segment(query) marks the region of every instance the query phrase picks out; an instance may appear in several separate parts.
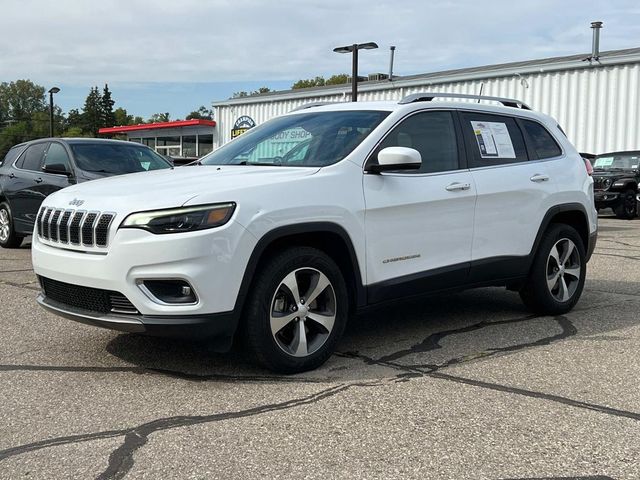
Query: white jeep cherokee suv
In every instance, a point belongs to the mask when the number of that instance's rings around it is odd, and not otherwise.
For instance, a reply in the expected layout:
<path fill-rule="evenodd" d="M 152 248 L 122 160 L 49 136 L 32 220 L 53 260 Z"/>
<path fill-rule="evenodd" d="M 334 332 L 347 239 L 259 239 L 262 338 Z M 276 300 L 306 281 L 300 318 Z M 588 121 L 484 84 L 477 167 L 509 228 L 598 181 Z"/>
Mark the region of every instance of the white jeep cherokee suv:
<path fill-rule="evenodd" d="M 47 197 L 38 214 L 32 249 L 33 266 L 43 289 L 37 300 L 45 309 L 77 321 L 121 331 L 206 339 L 222 350 L 230 347 L 235 331 L 241 332 L 248 349 L 262 366 L 281 372 L 298 372 L 318 367 L 332 354 L 350 316 L 365 307 L 416 295 L 485 286 L 502 286 L 519 291 L 526 306 L 539 314 L 559 314 L 571 310 L 582 293 L 588 261 L 596 242 L 597 221 L 591 180 L 581 158 L 553 119 L 533 111 L 517 100 L 485 97 L 494 104 L 431 101 L 439 94 L 414 94 L 398 102 L 315 104 L 263 123 L 203 158 L 197 165 L 166 171 L 139 173 L 72 186 Z"/>

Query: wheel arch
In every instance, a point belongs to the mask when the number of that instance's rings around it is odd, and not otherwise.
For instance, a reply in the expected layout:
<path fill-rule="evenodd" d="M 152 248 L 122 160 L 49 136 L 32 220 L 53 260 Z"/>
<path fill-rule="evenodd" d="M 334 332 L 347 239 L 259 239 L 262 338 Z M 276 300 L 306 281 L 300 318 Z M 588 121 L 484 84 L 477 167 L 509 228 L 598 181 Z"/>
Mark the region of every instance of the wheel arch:
<path fill-rule="evenodd" d="M 337 224 L 330 222 L 311 222 L 280 227 L 273 229 L 260 238 L 253 250 L 246 267 L 234 309 L 235 314 L 240 316 L 243 309 L 248 292 L 254 277 L 260 266 L 270 255 L 270 253 L 292 246 L 308 246 L 316 248 L 324 252 L 335 260 L 343 275 L 348 288 L 352 311 L 366 304 L 366 291 L 363 285 L 361 273 L 356 253 L 350 237 L 344 228 Z"/>
<path fill-rule="evenodd" d="M 543 218 L 530 254 L 530 258 L 533 259 L 539 247 L 543 235 L 552 224 L 565 224 L 575 228 L 582 240 L 585 252 L 589 251 L 590 232 L 589 225 L 589 218 L 585 207 L 580 203 L 569 203 L 554 206 L 548 210 Z"/>

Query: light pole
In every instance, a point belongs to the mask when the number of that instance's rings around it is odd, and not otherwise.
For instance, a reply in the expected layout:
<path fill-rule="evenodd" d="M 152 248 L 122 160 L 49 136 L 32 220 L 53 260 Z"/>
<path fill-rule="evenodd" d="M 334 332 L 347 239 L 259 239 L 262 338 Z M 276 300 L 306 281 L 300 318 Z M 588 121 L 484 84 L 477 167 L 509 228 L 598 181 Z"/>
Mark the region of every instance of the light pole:
<path fill-rule="evenodd" d="M 54 107 L 53 100 L 53 95 L 59 92 L 60 88 L 56 87 L 52 87 L 48 92 L 50 96 L 49 108 L 50 120 L 50 137 L 54 137 L 54 128 L 53 121 L 54 123 L 53 105 Z"/>
<path fill-rule="evenodd" d="M 341 47 L 337 47 L 333 49 L 334 52 L 339 53 L 352 53 L 352 101 L 357 103 L 357 92 L 358 70 L 358 50 L 363 49 L 374 49 L 379 48 L 377 44 L 373 42 L 367 42 L 369 43 L 355 44 Z"/>

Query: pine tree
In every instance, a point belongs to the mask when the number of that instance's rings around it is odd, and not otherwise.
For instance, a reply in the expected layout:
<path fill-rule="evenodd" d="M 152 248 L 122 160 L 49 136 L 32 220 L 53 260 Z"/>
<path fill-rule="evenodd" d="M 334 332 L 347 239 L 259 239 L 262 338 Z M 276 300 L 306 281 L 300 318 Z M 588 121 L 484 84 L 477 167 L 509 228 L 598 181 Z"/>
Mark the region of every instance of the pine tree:
<path fill-rule="evenodd" d="M 107 84 L 105 84 L 102 95 L 101 100 L 101 127 L 111 127 L 115 125 L 115 117 L 113 109 L 115 102 L 112 98 L 111 93 L 109 89 Z"/>
<path fill-rule="evenodd" d="M 83 124 L 82 129 L 93 136 L 97 136 L 100 127 L 102 122 L 102 97 L 97 86 L 91 88 L 90 92 L 85 101 L 82 114 Z"/>

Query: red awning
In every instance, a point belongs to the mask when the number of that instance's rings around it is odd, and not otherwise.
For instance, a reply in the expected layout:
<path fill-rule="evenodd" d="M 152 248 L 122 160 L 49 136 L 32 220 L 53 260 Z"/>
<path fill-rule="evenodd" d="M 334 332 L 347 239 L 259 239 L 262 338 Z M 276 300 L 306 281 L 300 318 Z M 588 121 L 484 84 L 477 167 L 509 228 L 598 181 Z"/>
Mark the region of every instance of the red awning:
<path fill-rule="evenodd" d="M 143 124 L 123 126 L 100 128 L 98 132 L 101 134 L 114 134 L 130 132 L 142 130 L 150 130 L 185 127 L 196 126 L 203 126 L 216 127 L 216 122 L 212 120 L 193 119 L 191 120 L 184 120 L 165 122 Z"/>

